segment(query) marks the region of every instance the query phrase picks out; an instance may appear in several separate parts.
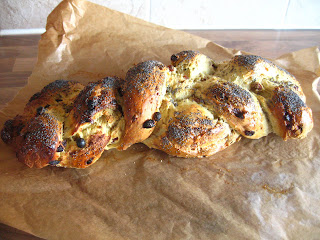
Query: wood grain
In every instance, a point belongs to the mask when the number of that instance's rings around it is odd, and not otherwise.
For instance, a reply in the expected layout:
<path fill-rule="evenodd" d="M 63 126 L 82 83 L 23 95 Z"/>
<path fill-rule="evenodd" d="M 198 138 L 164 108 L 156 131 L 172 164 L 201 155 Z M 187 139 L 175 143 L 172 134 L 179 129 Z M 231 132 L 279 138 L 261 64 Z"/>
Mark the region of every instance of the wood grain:
<path fill-rule="evenodd" d="M 208 31 L 202 30 L 190 30 L 186 32 L 197 35 L 210 40 L 225 47 L 246 51 L 268 58 L 275 58 L 287 53 L 310 47 L 317 46 L 319 47 L 320 41 L 320 30 L 301 30 L 297 31 L 291 30 L 212 30 Z"/>
<path fill-rule="evenodd" d="M 301 30 L 297 31 L 291 30 L 185 30 L 186 32 L 206 38 L 223 46 L 249 52 L 268 58 L 275 58 L 283 54 L 314 46 L 319 46 L 320 40 L 320 30 Z M 26 85 L 28 77 L 31 73 L 37 59 L 38 43 L 40 39 L 40 35 L 24 35 L 20 36 L 4 36 L 0 37 L 0 109 L 4 107 L 6 103 L 10 101 L 19 90 L 21 88 Z"/>
<path fill-rule="evenodd" d="M 301 30 L 297 31 L 289 30 L 188 30 L 186 32 L 206 38 L 221 45 L 229 48 L 233 48 L 250 52 L 268 58 L 275 58 L 283 54 L 301 49 L 315 46 L 319 47 L 320 41 L 320 30 Z M 0 36 L 0 109 L 5 106 L 22 87 L 25 86 L 35 64 L 37 59 L 38 43 L 40 39 L 40 35 L 25 35 L 21 36 Z M 31 240 L 36 240 L 41 239 L 0 223 L 0 239 L 4 239 L 9 240 L 13 239 L 18 240 L 26 239 Z M 320 90 L 318 85 L 318 91 Z"/>

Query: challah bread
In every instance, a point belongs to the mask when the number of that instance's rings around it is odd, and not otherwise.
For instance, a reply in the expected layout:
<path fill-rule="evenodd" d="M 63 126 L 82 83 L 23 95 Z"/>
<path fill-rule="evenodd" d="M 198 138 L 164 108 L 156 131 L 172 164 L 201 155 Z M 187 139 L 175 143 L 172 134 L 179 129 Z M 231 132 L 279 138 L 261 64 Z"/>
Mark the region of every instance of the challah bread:
<path fill-rule="evenodd" d="M 24 109 L 24 113 L 6 122 L 1 133 L 2 140 L 14 148 L 18 159 L 30 167 L 40 168 L 49 165 L 64 167 L 85 168 L 99 159 L 104 150 L 113 149 L 124 150 L 136 143 L 142 142 L 151 148 L 156 148 L 174 156 L 185 157 L 202 157 L 209 156 L 229 146 L 243 137 L 257 139 L 274 132 L 285 140 L 305 137 L 313 126 L 311 109 L 306 106 L 304 94 L 298 82 L 290 73 L 267 60 L 257 56 L 247 55 L 236 56 L 229 61 L 217 63 L 208 57 L 195 51 L 184 51 L 171 56 L 171 65 L 167 66 L 157 61 L 147 61 L 138 64 L 129 69 L 124 80 L 114 77 L 108 77 L 96 82 L 90 83 L 86 86 L 76 82 L 58 80 L 48 85 L 40 92 L 34 95 Z"/>

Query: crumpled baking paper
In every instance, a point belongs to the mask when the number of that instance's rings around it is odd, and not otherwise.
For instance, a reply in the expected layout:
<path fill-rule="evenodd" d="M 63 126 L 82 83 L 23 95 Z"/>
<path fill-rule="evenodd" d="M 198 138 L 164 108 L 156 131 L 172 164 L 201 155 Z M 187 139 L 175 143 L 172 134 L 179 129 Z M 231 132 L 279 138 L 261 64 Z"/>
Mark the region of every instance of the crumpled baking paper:
<path fill-rule="evenodd" d="M 293 73 L 300 82 L 307 97 L 307 104 L 313 109 L 314 127 L 306 139 L 285 141 L 274 135 L 255 140 L 244 139 L 211 157 L 200 159 L 188 159 L 172 157 L 160 151 L 149 149 L 142 144 L 137 144 L 125 151 L 112 150 L 105 152 L 99 161 L 87 169 L 69 169 L 50 167 L 39 169 L 30 169 L 17 160 L 13 151 L 0 141 L 0 222 L 7 225 L 46 239 L 272 239 L 317 239 L 320 235 L 320 116 L 319 98 L 316 92 L 320 62 L 319 49 L 309 48 L 281 56 L 273 61 Z M 12 102 L 0 112 L 0 127 L 8 119 L 21 112 L 30 97 L 48 83 L 57 79 L 76 80 L 85 83 L 113 75 L 124 77 L 126 72 L 133 64 L 150 59 L 159 60 L 168 65 L 172 54 L 184 50 L 197 50 L 217 61 L 229 59 L 239 51 L 225 48 L 209 41 L 186 33 L 161 27 L 89 2 L 77 0 L 65 0 L 49 15 L 46 30 L 39 43 L 38 61 L 26 87 L 21 90 Z"/>

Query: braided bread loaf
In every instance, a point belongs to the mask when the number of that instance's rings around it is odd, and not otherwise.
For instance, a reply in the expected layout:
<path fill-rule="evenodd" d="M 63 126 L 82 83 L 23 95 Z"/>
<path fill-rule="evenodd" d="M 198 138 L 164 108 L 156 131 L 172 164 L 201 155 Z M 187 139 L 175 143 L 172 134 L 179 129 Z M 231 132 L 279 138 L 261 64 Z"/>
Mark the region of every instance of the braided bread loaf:
<path fill-rule="evenodd" d="M 224 149 L 242 137 L 257 139 L 274 132 L 285 140 L 295 138 L 304 138 L 313 126 L 312 111 L 305 103 L 305 98 L 299 83 L 290 73 L 267 60 L 257 56 L 247 55 L 238 55 L 229 61 L 218 63 L 204 55 L 194 51 L 184 51 L 171 56 L 172 65 L 167 66 L 157 61 L 148 61 L 140 63 L 129 69 L 124 80 L 114 77 L 109 77 L 85 86 L 77 82 L 58 80 L 48 85 L 31 97 L 22 114 L 6 122 L 1 133 L 2 140 L 14 148 L 18 159 L 30 167 L 41 168 L 48 165 L 64 167 L 85 168 L 99 159 L 104 150 L 113 148 L 124 150 L 136 143 L 142 142 L 151 148 L 159 149 L 171 155 L 183 157 L 205 157 Z"/>

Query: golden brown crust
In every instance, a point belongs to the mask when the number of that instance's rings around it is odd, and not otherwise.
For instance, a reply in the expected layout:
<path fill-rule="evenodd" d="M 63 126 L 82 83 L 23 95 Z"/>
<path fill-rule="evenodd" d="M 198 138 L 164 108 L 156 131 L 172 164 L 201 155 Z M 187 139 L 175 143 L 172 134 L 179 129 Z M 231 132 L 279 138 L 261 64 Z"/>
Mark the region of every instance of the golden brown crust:
<path fill-rule="evenodd" d="M 86 144 L 86 148 L 73 147 L 75 148 L 68 149 L 67 154 L 65 157 L 66 159 L 62 158 L 60 163 L 57 163 L 61 166 L 64 166 L 76 168 L 85 168 L 94 163 L 99 159 L 104 150 L 104 149 L 109 142 L 111 137 L 101 133 L 97 133 L 99 134 L 91 135 L 89 138 Z"/>
<path fill-rule="evenodd" d="M 156 148 L 174 156 L 185 157 L 203 157 L 211 155 L 225 148 L 240 139 L 238 134 L 230 129 L 229 125 L 222 121 L 214 118 L 207 110 L 196 103 L 188 100 L 179 103 L 177 108 L 173 111 L 168 111 L 169 113 L 165 120 L 160 121 L 153 133 L 149 138 L 144 141 L 146 145 L 152 148 Z"/>
<path fill-rule="evenodd" d="M 229 61 L 223 63 L 219 65 L 215 75 L 220 77 L 229 81 L 236 81 L 236 78 L 240 80 L 236 83 L 249 89 L 258 94 L 263 90 L 280 86 L 285 86 L 289 88 L 298 94 L 302 100 L 305 100 L 305 96 L 299 83 L 291 73 L 270 61 L 266 59 L 259 56 L 251 55 L 236 55 Z"/>
<path fill-rule="evenodd" d="M 168 72 L 168 68 L 163 64 L 157 61 L 145 61 L 129 69 L 122 87 L 123 91 L 123 110 L 125 122 L 125 128 L 121 144 L 119 148 L 120 150 L 124 150 L 133 144 L 144 140 L 152 133 L 153 127 L 156 123 L 153 119 L 153 115 L 157 112 L 160 107 L 162 99 L 164 95 L 166 87 L 166 80 Z M 146 121 L 150 121 L 150 126 L 144 126 Z"/>
<path fill-rule="evenodd" d="M 81 83 L 58 80 L 46 86 L 39 92 L 33 95 L 24 109 L 24 113 L 6 122 L 1 132 L 1 137 L 5 143 L 15 148 L 18 159 L 30 167 L 40 168 L 49 165 L 64 167 L 83 168 L 90 166 L 100 157 L 104 150 L 112 148 L 123 150 L 135 143 L 142 141 L 150 147 L 157 148 L 169 154 L 181 157 L 199 157 L 208 156 L 229 146 L 240 139 L 240 135 L 249 138 L 259 138 L 273 131 L 285 140 L 292 138 L 304 138 L 313 127 L 312 110 L 305 105 L 305 97 L 299 83 L 290 73 L 267 60 L 258 56 L 248 55 L 236 56 L 229 61 L 217 64 L 203 54 L 193 51 L 183 51 L 171 56 L 172 65 L 168 67 L 157 61 L 148 61 L 140 63 L 129 70 L 124 81 L 116 77 L 108 77 L 93 83 L 89 83 L 85 88 Z"/>
<path fill-rule="evenodd" d="M 217 115 L 222 117 L 225 121 L 229 123 L 231 127 L 243 136 L 249 138 L 256 139 L 261 137 L 267 135 L 267 128 L 266 124 L 262 110 L 258 101 L 250 92 L 236 84 L 229 82 L 218 80 L 216 80 L 204 91 L 203 100 L 206 104 L 210 104 Z"/>
<path fill-rule="evenodd" d="M 270 110 L 271 114 L 275 117 L 276 121 L 273 122 L 274 126 L 274 129 L 278 129 L 276 133 L 280 136 L 285 140 L 292 138 L 301 138 L 305 137 L 307 133 L 311 130 L 313 126 L 312 113 L 311 109 L 308 107 L 306 105 L 296 93 L 286 87 L 278 87 L 275 88 L 271 97 L 267 102 L 267 105 Z"/>
<path fill-rule="evenodd" d="M 62 146 L 63 128 L 63 120 L 65 116 L 70 109 L 70 106 L 73 102 L 74 96 L 84 87 L 80 83 L 62 80 L 57 80 L 47 85 L 39 92 L 33 95 L 26 106 L 22 115 L 18 115 L 12 120 L 8 120 L 1 133 L 3 141 L 16 148 L 16 153 L 19 161 L 24 162 L 27 166 L 32 167 L 41 168 L 48 165 L 53 161 L 57 160 L 59 154 L 57 150 L 59 146 Z"/>
<path fill-rule="evenodd" d="M 95 119 L 106 109 L 110 109 L 114 110 L 121 107 L 117 101 L 116 94 L 118 90 L 121 79 L 114 77 L 107 77 L 97 82 L 93 82 L 88 84 L 79 94 L 76 98 L 74 102 L 72 110 L 70 112 L 68 119 L 70 127 L 70 133 L 68 130 L 67 134 L 74 135 L 74 133 L 80 130 L 79 128 L 84 126 L 84 125 L 93 123 Z"/>
<path fill-rule="evenodd" d="M 68 111 L 71 109 L 67 109 L 71 102 L 73 102 L 75 96 L 82 90 L 84 86 L 80 83 L 73 81 L 61 80 L 57 80 L 51 83 L 50 83 L 44 87 L 41 91 L 36 93 L 31 97 L 24 110 L 24 114 L 29 114 L 33 115 L 37 110 L 40 107 L 48 108 L 52 106 L 57 106 L 61 107 L 64 106 L 66 111 Z M 69 95 L 73 92 L 77 94 Z"/>
<path fill-rule="evenodd" d="M 7 120 L 5 123 L 3 128 L 1 132 L 1 137 L 3 141 L 7 144 L 12 146 L 13 148 L 17 148 L 18 146 L 17 137 L 20 136 L 21 130 L 24 128 L 26 120 L 24 116 L 20 115 L 18 115 L 13 119 Z"/>
<path fill-rule="evenodd" d="M 64 129 L 66 144 L 64 151 L 60 153 L 57 164 L 57 166 L 62 166 L 80 168 L 84 168 L 95 162 L 101 155 L 108 146 L 108 144 L 113 144 L 121 138 L 121 136 L 116 134 L 112 134 L 112 129 L 118 128 L 116 125 L 122 116 L 120 101 L 117 97 L 121 80 L 120 78 L 114 77 L 107 77 L 96 82 L 89 83 L 79 94 L 75 100 L 71 111 L 64 124 Z M 77 141 L 81 138 L 83 142 L 84 146 L 79 146 Z"/>
<path fill-rule="evenodd" d="M 33 96 L 28 103 L 23 114 L 7 121 L 1 133 L 1 136 L 4 142 L 16 148 L 17 158 L 30 167 L 35 167 L 40 168 L 49 165 L 68 167 L 83 168 L 88 166 L 97 160 L 109 143 L 115 145 L 120 138 L 121 126 L 121 107 L 116 100 L 120 79 L 108 77 L 97 82 L 90 84 L 83 90 L 83 85 L 73 82 L 61 80 L 56 81 L 45 86 L 43 90 Z M 92 123 L 85 126 L 85 119 L 89 117 Z M 77 143 L 80 137 L 83 142 L 81 144 Z M 89 100 L 92 100 L 92 105 L 88 106 Z"/>
<path fill-rule="evenodd" d="M 171 64 L 176 67 L 184 61 L 191 62 L 195 60 L 196 56 L 200 55 L 201 54 L 197 51 L 189 50 L 185 51 L 182 51 L 176 54 L 173 54 L 171 57 Z"/>
<path fill-rule="evenodd" d="M 277 65 L 267 59 L 254 55 L 236 55 L 230 60 L 228 64 L 230 65 L 234 65 L 239 67 L 244 68 L 247 73 L 251 73 L 253 74 L 257 72 L 255 71 L 258 71 L 259 64 L 263 65 L 261 67 L 265 69 L 263 70 L 269 71 L 270 69 L 274 69 L 277 71 L 284 73 L 293 79 L 295 82 L 294 77 L 291 73 Z M 262 72 L 260 68 L 260 73 L 264 72 L 263 71 Z"/>
<path fill-rule="evenodd" d="M 258 56 L 250 55 L 238 55 L 229 61 L 219 65 L 217 70 L 216 75 L 227 80 L 235 83 L 251 91 L 258 99 L 268 119 L 273 131 L 285 140 L 299 138 L 304 138 L 306 135 L 313 127 L 312 112 L 310 108 L 306 107 L 305 102 L 305 96 L 299 83 L 292 74 L 268 60 Z M 291 107 L 300 110 L 293 113 L 291 113 Z"/>
<path fill-rule="evenodd" d="M 212 75 L 216 66 L 212 59 L 207 56 L 196 51 L 189 50 L 187 51 L 183 51 L 178 53 L 171 56 L 171 66 L 169 67 L 172 73 L 172 77 L 173 82 L 177 81 L 181 81 L 180 77 L 186 80 L 194 83 L 198 81 L 203 81 L 208 75 Z M 170 82 L 168 85 L 170 86 Z"/>
<path fill-rule="evenodd" d="M 54 117 L 50 114 L 46 113 L 42 113 L 34 118 L 27 122 L 25 126 L 21 131 L 19 135 L 16 140 L 18 147 L 17 152 L 17 156 L 20 161 L 24 162 L 27 166 L 32 167 L 41 168 L 48 165 L 50 161 L 54 160 L 58 147 L 62 141 L 62 124 Z"/>
<path fill-rule="evenodd" d="M 246 69 L 248 72 L 255 73 L 260 70 L 261 72 L 261 69 L 256 69 L 259 68 L 264 68 L 264 70 L 268 71 L 272 69 L 283 74 L 288 75 L 285 77 L 291 78 L 292 82 L 297 82 L 292 74 L 285 69 L 275 64 L 269 60 L 255 55 L 236 55 L 231 59 L 229 64 L 233 65 L 237 65 Z M 263 66 L 259 66 L 260 63 Z"/>

